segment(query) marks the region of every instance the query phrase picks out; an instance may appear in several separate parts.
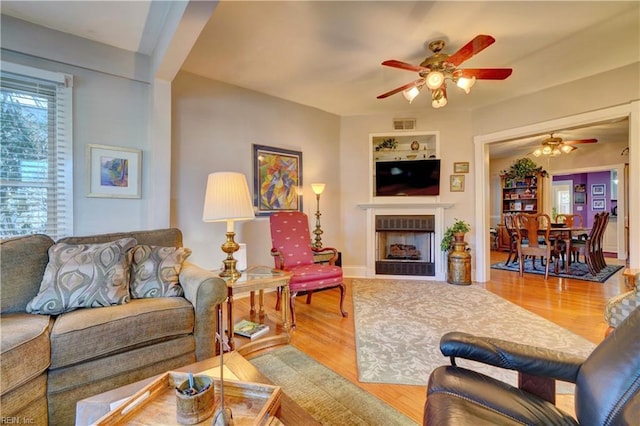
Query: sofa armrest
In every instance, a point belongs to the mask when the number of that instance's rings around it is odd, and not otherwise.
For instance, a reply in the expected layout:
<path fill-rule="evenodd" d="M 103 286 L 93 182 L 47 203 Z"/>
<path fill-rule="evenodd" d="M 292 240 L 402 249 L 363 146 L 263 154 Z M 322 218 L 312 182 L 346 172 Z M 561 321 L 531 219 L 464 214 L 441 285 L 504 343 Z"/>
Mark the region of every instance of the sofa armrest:
<path fill-rule="evenodd" d="M 531 346 L 493 338 L 475 336 L 470 334 L 459 332 L 450 332 L 441 337 L 440 348 L 443 355 L 450 357 L 453 365 L 456 357 L 472 360 L 507 369 L 514 370 L 530 375 L 550 378 L 575 383 L 579 369 L 584 361 L 581 357 L 549 349 Z"/>
<path fill-rule="evenodd" d="M 217 305 L 223 303 L 227 296 L 227 284 L 216 273 L 205 269 L 187 261 L 183 265 L 179 278 L 180 283 L 184 290 L 185 298 L 194 306 L 195 316 L 194 332 L 196 343 L 196 357 L 198 361 L 215 356 L 216 352 L 217 312 Z"/>

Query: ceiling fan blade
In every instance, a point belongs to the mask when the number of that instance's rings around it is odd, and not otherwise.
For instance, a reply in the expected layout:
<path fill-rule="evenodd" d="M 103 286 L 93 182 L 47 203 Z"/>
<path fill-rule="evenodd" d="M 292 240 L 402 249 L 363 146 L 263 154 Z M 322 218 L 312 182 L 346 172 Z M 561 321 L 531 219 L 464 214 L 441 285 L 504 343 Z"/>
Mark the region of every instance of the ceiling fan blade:
<path fill-rule="evenodd" d="M 512 68 L 498 68 L 476 69 L 467 68 L 459 70 L 462 77 L 469 78 L 473 76 L 477 79 L 503 80 L 509 77 L 512 73 Z"/>
<path fill-rule="evenodd" d="M 594 138 L 592 138 L 590 139 L 573 140 L 569 141 L 563 141 L 563 143 L 568 144 L 580 144 L 593 143 L 597 143 L 598 140 Z"/>
<path fill-rule="evenodd" d="M 424 79 L 418 79 L 414 81 L 406 84 L 402 86 L 385 93 L 378 96 L 377 95 L 377 99 L 382 99 L 403 91 L 409 89 L 422 83 Z"/>
<path fill-rule="evenodd" d="M 396 60 L 389 60 L 382 62 L 382 66 L 383 65 L 391 67 L 398 68 L 410 71 L 418 72 L 425 71 L 429 71 L 429 69 L 418 65 L 415 65 L 400 61 Z"/>
<path fill-rule="evenodd" d="M 473 56 L 486 48 L 495 42 L 495 40 L 492 36 L 486 35 L 478 35 L 473 39 L 448 58 L 447 61 L 456 66 L 469 59 Z"/>

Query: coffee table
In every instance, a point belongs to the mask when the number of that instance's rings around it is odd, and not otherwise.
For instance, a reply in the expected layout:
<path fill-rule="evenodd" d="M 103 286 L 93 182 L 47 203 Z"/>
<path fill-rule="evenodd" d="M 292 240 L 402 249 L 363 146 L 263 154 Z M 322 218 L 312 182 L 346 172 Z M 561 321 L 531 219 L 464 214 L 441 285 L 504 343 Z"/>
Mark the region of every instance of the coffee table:
<path fill-rule="evenodd" d="M 154 377 L 131 384 L 91 397 L 78 401 L 76 408 L 76 426 L 91 424 L 106 414 L 110 411 L 110 404 L 132 395 L 158 377 Z M 273 384 L 241 355 L 235 351 L 224 354 L 224 363 L 225 369 L 229 369 L 240 381 Z M 321 425 L 316 420 L 284 393 L 282 393 L 280 408 L 277 414 L 278 419 L 286 425 Z M 173 370 L 181 372 L 197 372 L 219 367 L 220 363 L 219 356 Z"/>

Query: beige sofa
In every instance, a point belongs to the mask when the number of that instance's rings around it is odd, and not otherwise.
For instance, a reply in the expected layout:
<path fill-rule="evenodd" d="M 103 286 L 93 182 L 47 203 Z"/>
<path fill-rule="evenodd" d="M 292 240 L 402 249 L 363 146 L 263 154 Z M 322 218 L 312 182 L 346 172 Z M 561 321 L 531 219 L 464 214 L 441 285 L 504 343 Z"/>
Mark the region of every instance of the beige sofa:
<path fill-rule="evenodd" d="M 127 303 L 114 306 L 78 309 L 58 315 L 42 315 L 27 313 L 26 306 L 38 293 L 48 259 L 48 250 L 55 242 L 46 235 L 31 235 L 2 241 L 0 246 L 1 276 L 0 333 L 1 396 L 2 418 L 30 421 L 35 424 L 67 425 L 74 424 L 76 402 L 80 399 L 215 355 L 216 306 L 227 297 L 226 284 L 215 274 L 185 261 L 179 274 L 179 281 L 185 297 L 163 297 L 132 299 Z M 182 247 L 182 233 L 177 229 L 158 230 L 66 238 L 60 241 L 70 244 L 85 244 L 104 243 L 131 236 L 140 244 L 167 247 Z"/>

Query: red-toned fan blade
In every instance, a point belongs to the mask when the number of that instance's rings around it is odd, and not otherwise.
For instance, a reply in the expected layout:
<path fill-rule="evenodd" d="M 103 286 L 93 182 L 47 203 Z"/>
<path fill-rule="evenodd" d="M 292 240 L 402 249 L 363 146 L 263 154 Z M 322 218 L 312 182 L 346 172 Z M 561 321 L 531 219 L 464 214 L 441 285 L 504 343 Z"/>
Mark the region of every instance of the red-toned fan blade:
<path fill-rule="evenodd" d="M 447 58 L 447 62 L 449 62 L 455 66 L 459 65 L 463 62 L 469 59 L 473 56 L 486 48 L 495 42 L 495 40 L 492 36 L 486 35 L 478 35 L 473 39 L 461 48 L 456 52 Z"/>
<path fill-rule="evenodd" d="M 597 143 L 598 140 L 593 138 L 591 139 L 574 140 L 568 141 L 563 141 L 563 143 L 570 144 L 580 144 L 593 143 Z"/>
<path fill-rule="evenodd" d="M 383 65 L 391 67 L 403 69 L 405 70 L 418 72 L 425 71 L 429 71 L 429 69 L 427 68 L 416 65 L 411 64 L 396 60 L 389 60 L 382 62 L 382 66 Z"/>
<path fill-rule="evenodd" d="M 503 80 L 509 77 L 512 73 L 512 68 L 488 68 L 486 69 L 464 69 L 458 70 L 461 72 L 461 76 L 467 78 L 474 76 L 479 79 Z"/>
<path fill-rule="evenodd" d="M 425 80 L 422 79 L 418 79 L 414 81 L 402 86 L 385 93 L 378 96 L 377 95 L 377 99 L 382 99 L 403 91 L 411 88 L 420 84 Z"/>

